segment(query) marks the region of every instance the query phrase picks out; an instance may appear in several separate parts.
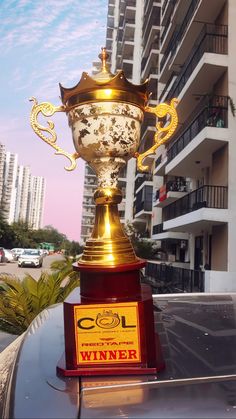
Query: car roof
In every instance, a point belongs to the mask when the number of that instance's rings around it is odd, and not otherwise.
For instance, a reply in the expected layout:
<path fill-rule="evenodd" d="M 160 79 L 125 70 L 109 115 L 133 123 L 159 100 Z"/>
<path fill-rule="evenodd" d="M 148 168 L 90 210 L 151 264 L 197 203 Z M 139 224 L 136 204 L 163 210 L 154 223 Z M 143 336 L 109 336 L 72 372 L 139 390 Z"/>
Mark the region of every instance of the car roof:
<path fill-rule="evenodd" d="M 25 335 L 15 371 L 12 378 L 10 417 L 18 418 L 22 417 L 63 418 L 144 418 L 235 418 L 236 406 L 236 318 L 235 314 L 236 302 L 236 294 L 200 294 L 189 294 L 153 296 L 155 324 L 160 340 L 166 367 L 155 376 L 126 376 L 67 378 L 59 378 L 56 373 L 56 366 L 64 350 L 63 333 L 63 304 L 57 305 L 45 310 L 35 319 Z M 79 295 L 79 289 L 73 291 Z"/>

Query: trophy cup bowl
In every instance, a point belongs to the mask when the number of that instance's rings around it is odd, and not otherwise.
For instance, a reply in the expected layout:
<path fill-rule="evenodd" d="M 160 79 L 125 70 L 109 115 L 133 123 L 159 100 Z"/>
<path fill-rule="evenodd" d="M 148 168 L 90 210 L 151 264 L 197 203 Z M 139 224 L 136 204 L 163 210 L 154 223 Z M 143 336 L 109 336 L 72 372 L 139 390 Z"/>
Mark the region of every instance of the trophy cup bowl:
<path fill-rule="evenodd" d="M 118 214 L 118 205 L 122 199 L 122 195 L 118 187 L 118 178 L 120 170 L 133 157 L 137 158 L 137 167 L 142 171 L 147 171 L 148 167 L 143 164 L 143 160 L 149 155 L 155 153 L 156 148 L 168 140 L 175 130 L 178 120 L 175 108 L 178 99 L 172 99 L 170 105 L 162 103 L 155 107 L 147 106 L 149 95 L 147 90 L 148 80 L 140 85 L 134 85 L 127 80 L 122 70 L 115 75 L 109 72 L 106 61 L 108 56 L 106 50 L 102 47 L 101 60 L 101 71 L 93 77 L 84 72 L 78 84 L 71 88 L 66 88 L 60 85 L 62 105 L 57 107 L 48 102 L 38 104 L 35 98 L 31 114 L 31 125 L 37 135 L 55 149 L 57 154 L 61 154 L 67 157 L 72 164 L 66 170 L 73 170 L 76 165 L 76 160 L 79 156 L 86 161 L 97 175 L 98 187 L 94 195 L 96 207 L 94 228 L 91 237 L 86 243 L 83 254 L 77 264 L 82 265 L 116 266 L 138 262 L 130 241 L 124 232 Z M 67 153 L 56 144 L 57 138 L 52 121 L 48 120 L 48 127 L 41 126 L 37 119 L 40 112 L 47 117 L 62 111 L 67 113 L 69 125 L 71 127 L 74 145 L 76 152 L 72 154 Z M 138 153 L 141 125 L 145 112 L 152 112 L 165 123 L 157 122 L 154 144 L 151 148 L 142 154 Z"/>

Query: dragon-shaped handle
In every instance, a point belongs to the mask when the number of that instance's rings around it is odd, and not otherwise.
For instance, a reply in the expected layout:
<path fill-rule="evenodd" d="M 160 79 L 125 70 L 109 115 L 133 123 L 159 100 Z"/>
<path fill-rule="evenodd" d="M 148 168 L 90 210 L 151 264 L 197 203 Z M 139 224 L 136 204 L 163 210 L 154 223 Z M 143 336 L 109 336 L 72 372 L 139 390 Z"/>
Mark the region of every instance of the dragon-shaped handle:
<path fill-rule="evenodd" d="M 165 143 L 172 135 L 176 129 L 178 122 L 178 118 L 177 113 L 175 109 L 178 103 L 178 99 L 174 98 L 170 101 L 170 105 L 163 103 L 159 104 L 155 107 L 146 106 L 145 111 L 155 114 L 157 118 L 164 118 L 169 115 L 170 117 L 169 123 L 165 126 L 162 127 L 162 123 L 158 121 L 156 125 L 156 132 L 154 138 L 154 145 L 150 149 L 143 153 L 139 154 L 139 152 L 135 153 L 135 157 L 137 158 L 137 169 L 144 172 L 149 171 L 149 167 L 142 164 L 143 160 L 149 155 L 154 154 L 157 148 L 161 145 Z"/>
<path fill-rule="evenodd" d="M 51 146 L 56 150 L 56 155 L 63 155 L 69 159 L 71 163 L 70 167 L 65 167 L 66 171 L 71 171 L 75 169 L 76 165 L 76 159 L 79 158 L 79 154 L 76 151 L 73 155 L 61 149 L 56 143 L 57 137 L 56 133 L 54 129 L 54 124 L 51 120 L 47 121 L 48 127 L 45 127 L 39 123 L 37 119 L 40 112 L 46 117 L 50 117 L 56 112 L 65 112 L 66 110 L 64 106 L 57 106 L 57 107 L 52 104 L 48 102 L 43 102 L 38 105 L 37 99 L 33 97 L 28 100 L 35 102 L 34 103 L 31 112 L 30 118 L 30 122 L 31 126 L 37 135 L 44 141 Z M 41 132 L 46 132 L 51 135 L 50 139 Z"/>

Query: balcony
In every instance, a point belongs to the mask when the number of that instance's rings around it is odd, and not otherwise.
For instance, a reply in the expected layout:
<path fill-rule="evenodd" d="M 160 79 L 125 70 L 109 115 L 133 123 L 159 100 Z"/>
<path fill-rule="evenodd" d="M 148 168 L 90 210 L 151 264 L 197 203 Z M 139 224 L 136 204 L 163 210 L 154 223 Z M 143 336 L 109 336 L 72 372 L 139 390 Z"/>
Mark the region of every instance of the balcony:
<path fill-rule="evenodd" d="M 188 239 L 189 238 L 187 233 L 177 232 L 172 231 L 168 231 L 164 230 L 163 225 L 163 223 L 161 223 L 153 226 L 152 233 L 152 239 L 159 240 L 183 240 L 187 241 Z"/>
<path fill-rule="evenodd" d="M 158 156 L 155 162 L 155 166 L 153 174 L 156 175 L 160 176 L 164 176 L 165 174 L 165 170 L 167 161 L 167 157 L 166 150 L 164 146 L 160 146 L 163 147 L 162 153 Z"/>
<path fill-rule="evenodd" d="M 193 49 L 191 54 L 183 67 L 183 68 L 169 92 L 167 96 L 167 100 L 169 100 L 173 97 L 178 97 L 197 66 L 201 59 L 205 53 L 210 53 L 223 55 L 227 55 L 228 51 L 228 27 L 224 25 L 212 25 L 206 24 L 203 29 L 197 41 L 197 46 Z M 208 79 L 206 76 L 205 74 L 205 78 Z"/>
<path fill-rule="evenodd" d="M 205 280 L 205 272 L 200 271 L 174 267 L 170 265 L 162 263 L 154 263 L 148 262 L 145 271 L 145 276 L 142 280 L 142 282 L 151 285 L 153 294 L 181 293 L 186 292 L 204 292 Z"/>
<path fill-rule="evenodd" d="M 212 225 L 215 225 L 228 222 L 228 188 L 225 186 L 217 186 L 205 185 L 193 191 L 164 208 L 162 212 L 165 230 L 182 231 L 195 231 L 198 227 L 201 231 L 204 228 L 210 231 Z"/>
<path fill-rule="evenodd" d="M 150 201 L 144 201 L 136 203 L 135 202 L 134 209 L 134 216 L 137 216 L 137 214 L 142 213 L 151 213 L 152 211 L 152 201 L 148 200 Z"/>
<path fill-rule="evenodd" d="M 214 152 L 228 142 L 228 130 L 226 129 L 228 126 L 228 97 L 215 95 L 206 98 L 203 102 L 200 103 L 200 109 L 203 108 L 187 126 L 183 128 L 181 133 L 167 151 L 167 157 L 166 174 L 171 174 L 177 176 L 184 176 L 197 177 L 203 167 L 205 167 L 210 164 L 211 157 Z"/>
<path fill-rule="evenodd" d="M 182 25 L 176 27 L 176 29 L 173 34 L 165 52 L 162 58 L 160 65 L 160 73 L 164 67 L 169 59 L 175 54 L 177 48 L 185 34 L 188 26 L 195 12 L 200 1 L 201 0 L 192 0 L 190 4 L 189 8 L 182 22 Z M 162 34 L 162 43 L 164 39 L 163 35 Z"/>
<path fill-rule="evenodd" d="M 135 21 L 135 19 L 125 19 L 123 25 L 123 35 L 122 42 L 124 42 L 126 40 L 134 39 Z"/>
<path fill-rule="evenodd" d="M 137 193 L 140 189 L 140 188 L 143 184 L 145 187 L 145 183 L 148 182 L 152 182 L 153 178 L 151 174 L 140 174 L 142 175 L 138 177 L 135 181 L 135 193 Z"/>
<path fill-rule="evenodd" d="M 145 17 L 143 21 L 143 31 L 142 29 L 143 35 L 143 44 L 146 45 L 151 32 L 152 32 L 153 29 L 155 32 L 160 30 L 160 5 L 155 4 L 157 5 L 151 5 L 151 6 L 145 15 L 144 14 Z"/>
<path fill-rule="evenodd" d="M 162 5 L 161 11 L 162 21 L 162 25 L 166 25 L 167 20 L 171 15 L 174 9 L 176 3 L 175 0 L 165 0 Z"/>
<path fill-rule="evenodd" d="M 137 193 L 134 205 L 134 218 L 146 218 L 147 214 L 149 216 L 152 212 L 152 201 L 153 189 L 152 185 L 144 185 L 144 187 L 140 189 Z"/>
<path fill-rule="evenodd" d="M 178 179 L 176 180 L 170 180 L 159 189 L 156 194 L 156 201 L 154 205 L 155 206 L 161 208 L 162 208 L 179 199 L 184 196 L 188 191 L 189 193 L 190 186 L 189 182 L 188 182 L 184 179 Z"/>
<path fill-rule="evenodd" d="M 123 59 L 132 60 L 133 60 L 134 43 L 132 38 L 128 40 L 126 39 L 123 44 L 121 50 L 121 54 Z"/>
<path fill-rule="evenodd" d="M 157 42 L 153 42 L 151 45 L 149 50 L 147 56 L 143 57 L 141 64 L 141 69 L 142 79 L 146 79 L 149 75 L 151 71 L 152 68 L 158 68 L 159 52 L 159 47 Z"/>

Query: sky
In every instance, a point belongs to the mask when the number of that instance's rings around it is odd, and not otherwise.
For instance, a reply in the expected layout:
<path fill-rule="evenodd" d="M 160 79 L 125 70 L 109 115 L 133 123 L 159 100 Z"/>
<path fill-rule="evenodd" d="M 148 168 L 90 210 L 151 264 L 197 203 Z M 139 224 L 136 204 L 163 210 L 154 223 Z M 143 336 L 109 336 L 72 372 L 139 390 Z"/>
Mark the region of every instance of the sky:
<path fill-rule="evenodd" d="M 31 96 L 37 97 L 38 103 L 48 101 L 57 106 L 61 105 L 59 83 L 68 88 L 77 84 L 80 79 L 82 71 L 92 72 L 92 61 L 97 61 L 98 54 L 105 43 L 107 8 L 107 0 L 0 0 L 0 55 L 1 59 L 0 70 L 1 93 L 0 108 L 0 142 L 6 145 L 6 150 L 18 155 L 18 164 L 30 167 L 32 175 L 46 177 L 46 193 L 44 210 L 43 225 L 52 225 L 71 240 L 80 241 L 80 235 L 84 172 L 84 164 L 83 160 L 77 160 L 77 168 L 72 172 L 67 172 L 63 169 L 69 162 L 64 156 L 54 156 L 54 149 L 45 143 L 33 132 L 29 122 L 32 103 L 28 101 Z M 74 153 L 71 131 L 68 126 L 66 114 L 58 113 L 52 117 L 58 137 L 57 143 L 68 152 Z"/>

